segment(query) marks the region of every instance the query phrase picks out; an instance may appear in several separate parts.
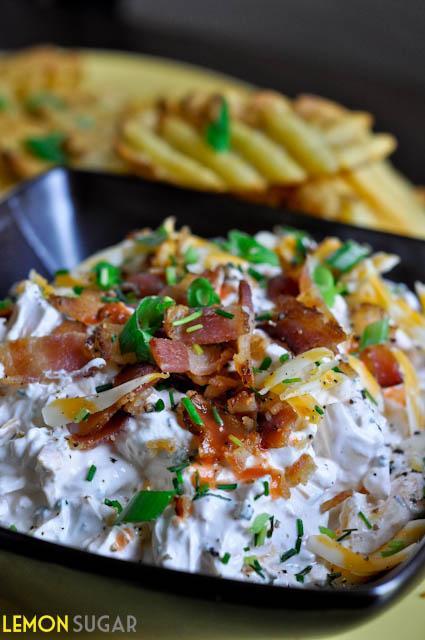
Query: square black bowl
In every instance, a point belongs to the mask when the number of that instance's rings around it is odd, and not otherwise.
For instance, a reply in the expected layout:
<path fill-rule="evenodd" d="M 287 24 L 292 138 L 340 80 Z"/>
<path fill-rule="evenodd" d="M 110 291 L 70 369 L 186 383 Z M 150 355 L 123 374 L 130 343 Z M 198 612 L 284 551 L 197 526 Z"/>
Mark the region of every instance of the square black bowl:
<path fill-rule="evenodd" d="M 380 612 L 413 585 L 423 575 L 425 567 L 425 546 L 406 563 L 369 584 L 346 590 L 279 587 L 235 581 L 176 571 L 108 558 L 61 546 L 0 528 L 0 595 L 18 608 L 40 612 L 133 614 L 139 619 L 142 637 L 184 638 L 282 638 L 295 633 L 303 637 L 335 632 L 357 624 Z M 424 242 L 417 240 L 328 222 L 301 215 L 239 201 L 220 195 L 211 195 L 142 181 L 134 178 L 55 169 L 17 189 L 0 207 L 0 295 L 5 295 L 13 282 L 26 276 L 31 267 L 49 277 L 59 268 L 70 267 L 94 251 L 120 240 L 128 231 L 145 226 L 157 226 L 167 215 L 176 215 L 179 224 L 189 224 L 196 233 L 211 237 L 222 235 L 232 228 L 240 228 L 250 233 L 282 224 L 302 228 L 318 238 L 331 234 L 368 243 L 376 249 L 398 253 L 403 260 L 392 277 L 411 285 L 423 276 Z"/>

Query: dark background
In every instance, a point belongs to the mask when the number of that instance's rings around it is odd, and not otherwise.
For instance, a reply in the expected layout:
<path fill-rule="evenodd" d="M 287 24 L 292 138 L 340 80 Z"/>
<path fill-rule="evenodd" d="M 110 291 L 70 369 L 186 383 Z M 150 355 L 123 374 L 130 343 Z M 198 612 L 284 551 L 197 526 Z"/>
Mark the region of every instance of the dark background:
<path fill-rule="evenodd" d="M 61 45 L 123 49 L 174 58 L 233 74 L 248 81 L 280 90 L 290 95 L 302 92 L 318 93 L 340 101 L 351 107 L 369 110 L 375 114 L 378 130 L 389 130 L 397 136 L 400 145 L 394 157 L 396 164 L 416 182 L 425 184 L 425 137 L 423 124 L 425 116 L 425 0 L 65 0 L 0 0 L 0 49 L 10 49 L 43 42 L 53 42 Z"/>

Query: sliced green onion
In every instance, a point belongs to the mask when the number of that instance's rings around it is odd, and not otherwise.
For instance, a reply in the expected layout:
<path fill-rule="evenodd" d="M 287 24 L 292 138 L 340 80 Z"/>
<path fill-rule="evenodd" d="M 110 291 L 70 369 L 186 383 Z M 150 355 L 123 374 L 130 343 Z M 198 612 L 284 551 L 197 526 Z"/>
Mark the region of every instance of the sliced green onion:
<path fill-rule="evenodd" d="M 161 398 L 159 398 L 155 404 L 155 410 L 156 412 L 160 412 L 164 410 L 165 408 L 165 404 L 163 399 Z"/>
<path fill-rule="evenodd" d="M 201 277 L 194 279 L 190 285 L 187 292 L 187 299 L 190 307 L 207 307 L 213 304 L 220 304 L 220 298 L 216 292 L 208 279 Z"/>
<path fill-rule="evenodd" d="M 215 405 L 212 406 L 212 411 L 215 423 L 216 422 L 221 428 L 224 424 L 224 422 L 219 413 Z"/>
<path fill-rule="evenodd" d="M 163 512 L 170 503 L 172 499 L 175 495 L 175 491 L 150 491 L 142 490 L 135 495 L 122 513 L 119 518 L 119 523 L 133 523 L 148 522 L 157 519 Z"/>
<path fill-rule="evenodd" d="M 88 470 L 86 477 L 86 481 L 87 481 L 91 482 L 93 479 L 96 473 L 97 469 L 95 465 L 91 465 Z"/>
<path fill-rule="evenodd" d="M 331 529 L 327 527 L 321 526 L 319 526 L 319 530 L 321 534 L 325 535 L 330 538 L 333 539 L 337 538 L 336 537 L 336 532 Z"/>
<path fill-rule="evenodd" d="M 264 543 L 267 535 L 267 531 L 268 525 L 271 519 L 270 515 L 266 513 L 262 513 L 257 515 L 249 529 L 254 536 L 254 546 L 262 546 Z"/>
<path fill-rule="evenodd" d="M 346 242 L 339 248 L 326 260 L 327 264 L 341 273 L 345 273 L 349 271 L 368 255 L 370 254 L 370 249 L 351 240 Z"/>
<path fill-rule="evenodd" d="M 195 264 L 198 262 L 199 258 L 199 254 L 197 250 L 193 247 L 191 246 L 185 251 L 183 259 L 184 259 L 184 263 L 187 265 Z"/>
<path fill-rule="evenodd" d="M 265 371 L 269 368 L 272 363 L 272 358 L 268 356 L 266 356 L 261 363 L 259 367 L 260 372 L 261 371 Z"/>
<path fill-rule="evenodd" d="M 175 403 L 174 394 L 172 390 L 169 390 L 168 394 L 169 396 L 169 400 L 171 409 L 174 409 L 175 407 Z"/>
<path fill-rule="evenodd" d="M 263 284 L 266 282 L 266 277 L 251 267 L 249 267 L 247 271 L 247 272 L 252 278 L 258 282 L 258 283 Z"/>
<path fill-rule="evenodd" d="M 390 540 L 392 541 L 388 542 L 387 547 L 384 551 L 381 552 L 381 556 L 384 557 L 389 557 L 396 554 L 397 553 L 402 550 L 406 547 L 406 542 L 402 540 Z"/>
<path fill-rule="evenodd" d="M 143 299 L 125 325 L 119 337 L 121 353 L 134 353 L 138 361 L 151 360 L 151 355 L 149 343 L 155 332 L 159 329 L 162 324 L 166 309 L 175 304 L 174 300 L 168 297 L 152 296 Z"/>
<path fill-rule="evenodd" d="M 73 421 L 76 423 L 79 423 L 88 419 L 90 415 L 90 411 L 83 407 L 75 414 Z"/>
<path fill-rule="evenodd" d="M 362 511 L 360 511 L 359 510 L 358 515 L 360 518 L 364 523 L 368 529 L 372 529 L 373 528 L 372 525 L 368 519 Z"/>
<path fill-rule="evenodd" d="M 118 500 L 111 500 L 106 498 L 104 501 L 104 503 L 105 505 L 115 509 L 119 515 L 123 510 L 123 508 L 121 504 Z"/>
<path fill-rule="evenodd" d="M 174 266 L 167 266 L 165 270 L 165 275 L 167 284 L 171 286 L 176 284 L 177 282 L 177 276 L 176 267 Z"/>
<path fill-rule="evenodd" d="M 197 319 L 202 316 L 202 311 L 201 310 L 197 311 L 196 311 L 189 315 L 179 319 L 175 320 L 172 324 L 174 326 L 180 326 L 188 323 L 192 321 Z"/>
<path fill-rule="evenodd" d="M 231 136 L 230 127 L 230 117 L 228 104 L 226 99 L 222 96 L 219 112 L 217 118 L 208 124 L 205 133 L 205 137 L 206 141 L 215 151 L 220 152 L 227 151 L 230 147 Z"/>
<path fill-rule="evenodd" d="M 162 244 L 168 237 L 168 233 L 164 226 L 161 225 L 158 229 L 150 233 L 147 233 L 136 237 L 136 241 L 146 247 L 153 248 L 158 246 Z"/>
<path fill-rule="evenodd" d="M 286 362 L 290 359 L 290 355 L 287 353 L 286 353 L 279 356 L 279 360 L 281 363 L 285 363 Z"/>
<path fill-rule="evenodd" d="M 223 243 L 222 248 L 234 255 L 235 255 L 255 264 L 269 264 L 273 266 L 279 266 L 279 259 L 276 253 L 261 244 L 253 237 L 245 233 L 238 230 L 233 230 L 228 233 L 228 240 Z"/>
<path fill-rule="evenodd" d="M 227 565 L 231 557 L 231 554 L 228 552 L 226 552 L 223 556 L 219 558 L 222 563 L 226 565 Z"/>
<path fill-rule="evenodd" d="M 230 434 L 228 437 L 230 441 L 238 447 L 242 447 L 243 446 L 243 442 L 233 434 Z"/>
<path fill-rule="evenodd" d="M 203 421 L 190 397 L 185 397 L 180 401 L 186 410 L 189 416 L 193 423 L 199 426 L 205 426 Z"/>
<path fill-rule="evenodd" d="M 66 164 L 68 160 L 68 156 L 63 146 L 67 136 L 63 133 L 59 132 L 53 132 L 46 135 L 29 137 L 24 140 L 24 144 L 27 150 L 33 155 L 47 162 L 58 164 Z"/>
<path fill-rule="evenodd" d="M 222 309 L 217 308 L 215 309 L 214 310 L 215 314 L 221 316 L 225 318 L 232 319 L 235 317 L 233 313 L 226 311 Z"/>
<path fill-rule="evenodd" d="M 101 393 L 105 391 L 109 390 L 113 388 L 113 384 L 111 383 L 104 383 L 106 384 L 98 385 L 95 389 L 96 393 Z"/>
<path fill-rule="evenodd" d="M 359 347 L 360 351 L 364 350 L 366 347 L 387 342 L 389 337 L 389 318 L 387 317 L 383 319 L 370 324 L 365 328 L 361 337 L 360 343 Z"/>
<path fill-rule="evenodd" d="M 96 277 L 96 283 L 99 288 L 103 290 L 107 290 L 121 283 L 121 278 L 120 269 L 106 261 L 101 261 L 95 265 L 93 269 Z"/>
<path fill-rule="evenodd" d="M 330 269 L 323 265 L 319 265 L 314 269 L 313 276 L 313 280 L 317 286 L 324 301 L 327 306 L 331 308 L 334 305 L 337 292 L 336 293 L 334 277 Z"/>

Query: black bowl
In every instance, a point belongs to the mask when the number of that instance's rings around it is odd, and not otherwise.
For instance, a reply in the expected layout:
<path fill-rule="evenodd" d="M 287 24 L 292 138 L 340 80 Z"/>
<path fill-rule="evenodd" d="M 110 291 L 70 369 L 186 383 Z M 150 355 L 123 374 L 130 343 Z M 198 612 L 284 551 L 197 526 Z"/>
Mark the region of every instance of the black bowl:
<path fill-rule="evenodd" d="M 425 566 L 425 546 L 407 562 L 369 584 L 346 590 L 279 587 L 228 580 L 148 566 L 104 557 L 46 542 L 0 528 L 0 595 L 18 609 L 42 612 L 131 614 L 137 617 L 142 638 L 154 638 L 282 638 L 295 633 L 305 636 L 335 632 L 360 623 L 381 611 L 407 590 L 423 575 Z M 26 276 L 31 267 L 49 277 L 59 268 L 70 267 L 94 251 L 118 241 L 130 230 L 145 226 L 157 226 L 164 217 L 175 214 L 179 224 L 189 224 L 195 232 L 209 237 L 220 235 L 235 227 L 251 233 L 281 224 L 302 228 L 318 238 L 331 234 L 369 243 L 376 249 L 392 251 L 401 256 L 403 262 L 394 272 L 394 278 L 409 284 L 422 277 L 424 241 L 366 230 L 213 195 L 145 182 L 134 178 L 55 169 L 17 189 L 0 207 L 0 295 L 4 295 L 13 282 Z"/>

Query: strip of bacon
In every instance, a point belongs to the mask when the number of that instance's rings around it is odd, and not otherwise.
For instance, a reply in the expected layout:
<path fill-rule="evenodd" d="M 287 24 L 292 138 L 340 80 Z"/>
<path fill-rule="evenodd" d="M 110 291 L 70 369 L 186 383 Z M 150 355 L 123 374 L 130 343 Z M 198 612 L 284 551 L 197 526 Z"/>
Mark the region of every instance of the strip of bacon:
<path fill-rule="evenodd" d="M 379 344 L 368 347 L 361 352 L 360 358 L 378 382 L 382 388 L 394 386 L 402 383 L 403 379 L 399 369 L 398 362 L 389 348 L 383 344 Z"/>
<path fill-rule="evenodd" d="M 248 317 L 248 331 L 239 337 L 237 343 L 237 352 L 233 358 L 236 371 L 240 377 L 244 385 L 249 386 L 253 386 L 254 382 L 254 376 L 251 349 L 251 339 L 254 326 L 254 311 L 251 288 L 247 282 L 242 280 L 239 285 L 239 302 L 242 308 Z"/>
<path fill-rule="evenodd" d="M 201 345 L 210 344 L 216 344 L 233 341 L 249 331 L 249 319 L 248 314 L 235 304 L 225 309 L 227 312 L 232 314 L 232 318 L 223 317 L 215 312 L 216 307 L 206 307 L 201 310 L 201 315 L 194 320 L 182 325 L 174 326 L 174 322 L 182 319 L 195 311 L 181 305 L 177 305 L 167 309 L 165 317 L 164 325 L 167 336 L 172 339 L 184 342 L 189 345 L 197 344 Z M 196 330 L 190 332 L 190 328 L 196 326 Z"/>
<path fill-rule="evenodd" d="M 278 301 L 278 307 L 279 315 L 276 323 L 268 323 L 263 327 L 270 337 L 278 340 L 290 349 L 293 353 L 297 355 L 315 347 L 327 347 L 335 351 L 337 347 L 346 337 L 345 333 L 334 319 L 328 319 L 317 309 L 307 307 L 291 296 L 279 296 Z"/>
<path fill-rule="evenodd" d="M 62 313 L 69 318 L 88 324 L 95 324 L 97 321 L 97 314 L 104 304 L 101 300 L 103 294 L 99 291 L 84 289 L 80 295 L 76 296 L 69 296 L 51 295 L 49 298 L 49 303 Z"/>
<path fill-rule="evenodd" d="M 70 372 L 77 371 L 86 365 L 93 357 L 86 343 L 86 337 L 84 333 L 73 332 L 56 335 L 51 335 L 42 337 L 24 338 L 13 341 L 6 341 L 0 345 L 0 362 L 4 368 L 4 376 L 0 380 L 1 384 L 21 384 L 38 381 L 48 380 L 54 378 L 56 373 L 61 371 Z"/>
<path fill-rule="evenodd" d="M 69 440 L 71 446 L 81 449 L 90 449 L 104 441 L 113 441 L 118 433 L 123 429 L 129 416 L 126 412 L 119 410 L 111 416 L 108 420 L 104 422 L 100 428 L 88 433 L 82 434 L 73 434 Z"/>

